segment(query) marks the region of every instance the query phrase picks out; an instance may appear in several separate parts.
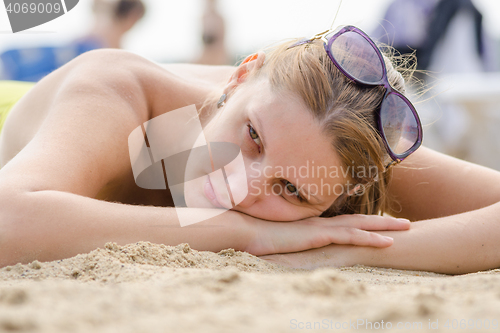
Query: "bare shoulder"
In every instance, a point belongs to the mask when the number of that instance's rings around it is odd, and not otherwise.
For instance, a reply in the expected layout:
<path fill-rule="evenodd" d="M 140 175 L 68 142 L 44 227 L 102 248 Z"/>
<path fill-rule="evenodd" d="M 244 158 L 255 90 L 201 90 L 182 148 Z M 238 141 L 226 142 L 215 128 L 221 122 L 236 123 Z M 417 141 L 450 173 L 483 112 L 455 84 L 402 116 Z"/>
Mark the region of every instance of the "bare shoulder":
<path fill-rule="evenodd" d="M 195 78 L 204 71 L 180 70 L 175 73 L 132 53 L 118 50 L 99 50 L 86 53 L 44 78 L 25 96 L 13 108 L 4 128 L 0 145 L 0 163 L 6 164 L 0 171 L 0 186 L 31 191 L 48 189 L 70 192 L 94 198 L 99 191 L 130 176 L 131 170 L 128 148 L 128 137 L 133 130 L 154 116 L 189 105 L 202 103 L 214 84 Z M 216 70 L 200 75 L 213 78 Z"/>
<path fill-rule="evenodd" d="M 148 117 L 148 100 L 152 95 L 147 87 L 160 87 L 168 82 L 168 73 L 163 69 L 152 62 L 134 54 L 118 50 L 106 49 L 87 52 L 49 75 L 35 85 L 13 108 L 10 113 L 1 135 L 0 150 L 0 166 L 4 164 L 11 159 L 32 140 L 47 118 L 55 113 L 59 116 L 63 113 L 70 114 L 77 111 L 77 106 L 87 105 L 98 101 L 112 105 L 116 103 L 127 103 L 135 117 L 120 117 L 119 123 L 131 120 L 135 122 L 146 121 Z M 101 106 L 100 113 L 109 112 L 112 108 Z"/>
<path fill-rule="evenodd" d="M 162 84 L 168 88 L 169 83 L 160 67 L 140 57 L 127 52 L 111 50 L 100 50 L 84 54 L 51 74 L 35 85 L 33 89 L 17 103 L 11 112 L 2 134 L 1 156 L 3 161 L 10 161 L 0 171 L 0 183 L 5 186 L 9 183 L 14 187 L 22 187 L 26 190 L 39 190 L 48 189 L 66 191 L 92 197 L 106 184 L 128 172 L 130 168 L 127 140 L 131 131 L 148 119 L 151 109 L 151 89 L 161 89 Z"/>
<path fill-rule="evenodd" d="M 84 97 L 89 97 L 89 92 L 96 93 L 108 93 L 112 97 L 119 97 L 131 104 L 134 110 L 144 110 L 145 105 L 151 97 L 151 91 L 155 87 L 162 87 L 169 83 L 168 72 L 153 62 L 135 54 L 122 50 L 102 49 L 88 52 L 77 58 L 65 68 L 61 68 L 61 73 L 57 73 L 60 84 L 58 92 L 64 91 L 61 95 L 72 93 Z M 144 119 L 148 114 L 137 114 Z"/>
<path fill-rule="evenodd" d="M 482 208 L 500 201 L 500 187 L 491 185 L 500 183 L 500 172 L 472 163 L 458 159 L 422 146 L 419 150 L 394 169 L 394 175 L 390 189 L 390 194 L 395 200 L 392 210 L 393 215 L 405 217 L 415 220 L 434 218 L 451 215 Z"/>

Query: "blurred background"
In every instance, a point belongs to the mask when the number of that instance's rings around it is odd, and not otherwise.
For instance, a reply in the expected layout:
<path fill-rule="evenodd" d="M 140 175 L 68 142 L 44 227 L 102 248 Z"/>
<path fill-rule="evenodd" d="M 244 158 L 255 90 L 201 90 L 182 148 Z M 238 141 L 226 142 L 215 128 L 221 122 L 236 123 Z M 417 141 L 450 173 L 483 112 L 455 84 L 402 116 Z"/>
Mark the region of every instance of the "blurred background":
<path fill-rule="evenodd" d="M 26 31 L 12 34 L 5 8 L 0 4 L 0 79 L 35 81 L 79 54 L 95 48 L 106 47 L 122 48 L 157 62 L 183 62 L 213 64 L 234 64 L 250 53 L 281 40 L 294 37 L 307 37 L 330 28 L 341 0 L 185 0 L 181 1 L 159 0 L 81 0 L 75 8 L 57 19 Z M 361 28 L 376 40 L 393 46 L 401 53 L 416 52 L 418 69 L 425 72 L 416 74 L 421 83 L 409 86 L 410 97 L 419 111 L 424 127 L 424 144 L 437 150 L 500 170 L 500 0 L 344 0 L 333 26 L 352 24 Z"/>

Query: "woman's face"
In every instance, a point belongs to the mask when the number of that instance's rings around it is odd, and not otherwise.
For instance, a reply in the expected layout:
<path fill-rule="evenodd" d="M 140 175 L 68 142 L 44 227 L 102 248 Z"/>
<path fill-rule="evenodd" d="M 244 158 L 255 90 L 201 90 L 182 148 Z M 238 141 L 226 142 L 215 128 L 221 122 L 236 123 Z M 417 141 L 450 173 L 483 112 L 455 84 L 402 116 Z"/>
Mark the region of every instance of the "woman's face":
<path fill-rule="evenodd" d="M 229 167 L 225 168 L 227 184 L 220 178 L 206 176 L 190 183 L 185 190 L 186 202 L 189 207 L 209 208 L 222 207 L 239 211 L 258 218 L 276 221 L 291 221 L 319 215 L 328 208 L 345 189 L 345 178 L 342 174 L 340 160 L 333 150 L 330 139 L 323 134 L 320 126 L 300 98 L 290 93 L 273 93 L 267 80 L 259 80 L 245 84 L 226 101 L 226 105 L 222 108 L 204 124 L 204 134 L 207 142 L 229 142 L 240 146 L 245 168 Z M 227 195 L 228 184 L 243 189 L 248 186 L 248 194 L 233 207 Z"/>

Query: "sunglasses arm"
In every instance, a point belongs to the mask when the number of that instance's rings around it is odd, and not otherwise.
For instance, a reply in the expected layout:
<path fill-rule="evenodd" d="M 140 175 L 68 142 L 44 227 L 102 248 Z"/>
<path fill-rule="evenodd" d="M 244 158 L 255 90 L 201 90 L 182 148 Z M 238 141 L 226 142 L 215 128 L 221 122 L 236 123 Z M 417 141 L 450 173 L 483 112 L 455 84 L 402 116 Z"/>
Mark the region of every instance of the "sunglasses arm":
<path fill-rule="evenodd" d="M 320 33 L 316 34 L 309 39 L 311 41 L 318 39 L 320 39 L 327 44 L 328 43 L 328 39 L 327 41 L 326 36 L 331 30 L 326 30 Z"/>

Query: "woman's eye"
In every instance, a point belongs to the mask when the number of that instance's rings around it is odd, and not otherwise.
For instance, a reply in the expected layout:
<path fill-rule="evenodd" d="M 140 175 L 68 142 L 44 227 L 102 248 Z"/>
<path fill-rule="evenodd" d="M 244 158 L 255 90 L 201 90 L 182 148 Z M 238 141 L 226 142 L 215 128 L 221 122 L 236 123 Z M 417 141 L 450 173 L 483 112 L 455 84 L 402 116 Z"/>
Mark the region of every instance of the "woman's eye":
<path fill-rule="evenodd" d="M 294 185 L 289 182 L 287 182 L 286 187 L 287 191 L 291 194 L 294 194 L 298 196 L 298 193 L 297 189 Z"/>
<path fill-rule="evenodd" d="M 286 180 L 284 180 L 282 181 L 285 187 L 285 191 L 288 195 L 292 195 L 294 196 L 301 202 L 305 201 L 305 200 L 300 194 L 296 186 Z"/>
<path fill-rule="evenodd" d="M 251 125 L 248 125 L 249 129 L 249 134 L 252 140 L 259 146 L 261 145 L 261 141 L 258 134 L 257 133 Z"/>

